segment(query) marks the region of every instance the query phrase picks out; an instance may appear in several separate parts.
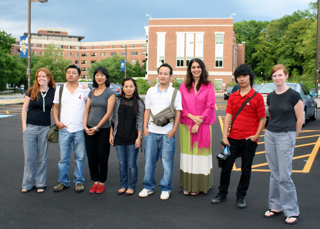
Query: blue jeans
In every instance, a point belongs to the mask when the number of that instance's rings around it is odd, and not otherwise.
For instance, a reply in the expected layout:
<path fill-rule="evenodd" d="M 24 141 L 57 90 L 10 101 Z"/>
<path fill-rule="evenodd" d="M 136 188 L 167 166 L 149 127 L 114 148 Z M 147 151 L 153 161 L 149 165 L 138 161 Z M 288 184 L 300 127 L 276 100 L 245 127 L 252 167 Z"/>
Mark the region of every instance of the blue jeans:
<path fill-rule="evenodd" d="M 59 182 L 67 186 L 71 185 L 70 184 L 69 175 L 69 164 L 71 152 L 71 145 L 73 142 L 73 146 L 75 158 L 75 164 L 74 179 L 73 183 L 75 184 L 80 183 L 84 183 L 85 179 L 84 180 L 85 156 L 85 145 L 84 130 L 79 131 L 70 133 L 65 129 L 60 129 L 59 132 L 59 142 L 60 160 L 58 164 L 59 170 Z"/>
<path fill-rule="evenodd" d="M 159 183 L 159 187 L 161 191 L 171 191 L 173 187 L 171 183 L 172 174 L 175 149 L 175 137 L 171 138 L 168 137 L 164 134 L 149 133 L 149 135 L 144 137 L 144 143 L 145 151 L 144 149 L 145 161 L 145 173 L 143 181 L 143 187 L 150 190 L 154 191 L 156 183 L 154 175 L 157 162 L 160 156 L 162 166 L 164 171 Z"/>
<path fill-rule="evenodd" d="M 27 124 L 27 127 L 23 134 L 23 145 L 25 162 L 24 163 L 24 172 L 22 185 L 22 189 L 27 190 L 32 189 L 34 185 L 37 187 L 46 187 L 47 165 L 47 154 L 48 144 L 47 135 L 50 129 L 50 126 L 42 126 Z"/>
<path fill-rule="evenodd" d="M 120 187 L 123 188 L 127 189 L 128 188 L 134 190 L 136 189 L 136 185 L 138 176 L 137 159 L 139 148 L 135 148 L 135 147 L 134 143 L 133 145 L 115 145 L 119 161 L 120 182 Z M 129 170 L 129 183 L 128 180 L 128 168 Z"/>

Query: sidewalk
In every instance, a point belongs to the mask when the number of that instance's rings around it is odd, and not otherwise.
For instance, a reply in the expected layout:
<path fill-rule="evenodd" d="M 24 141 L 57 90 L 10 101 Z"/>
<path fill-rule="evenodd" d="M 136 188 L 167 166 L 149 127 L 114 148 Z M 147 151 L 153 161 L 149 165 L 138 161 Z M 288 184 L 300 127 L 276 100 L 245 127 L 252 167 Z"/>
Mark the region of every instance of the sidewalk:
<path fill-rule="evenodd" d="M 0 105 L 18 104 L 23 104 L 24 99 L 24 95 L 19 94 L 9 95 L 1 95 L 0 93 Z"/>

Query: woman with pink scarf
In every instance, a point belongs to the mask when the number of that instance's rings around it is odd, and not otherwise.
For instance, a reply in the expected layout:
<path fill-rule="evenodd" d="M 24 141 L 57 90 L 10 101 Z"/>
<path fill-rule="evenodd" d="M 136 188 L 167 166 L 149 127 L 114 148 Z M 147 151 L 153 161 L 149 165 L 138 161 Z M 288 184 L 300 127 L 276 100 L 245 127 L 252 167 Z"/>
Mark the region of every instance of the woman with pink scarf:
<path fill-rule="evenodd" d="M 212 160 L 212 155 L 211 151 L 212 145 L 211 141 L 212 137 L 211 125 L 216 121 L 215 112 L 215 93 L 213 84 L 208 79 L 208 73 L 202 60 L 195 58 L 190 61 L 188 65 L 186 81 L 181 85 L 179 90 L 181 93 L 183 109 L 181 113 L 180 138 L 181 157 L 180 160 L 180 187 L 183 191 L 184 195 L 197 195 L 201 192 L 206 193 L 212 188 L 213 183 Z"/>

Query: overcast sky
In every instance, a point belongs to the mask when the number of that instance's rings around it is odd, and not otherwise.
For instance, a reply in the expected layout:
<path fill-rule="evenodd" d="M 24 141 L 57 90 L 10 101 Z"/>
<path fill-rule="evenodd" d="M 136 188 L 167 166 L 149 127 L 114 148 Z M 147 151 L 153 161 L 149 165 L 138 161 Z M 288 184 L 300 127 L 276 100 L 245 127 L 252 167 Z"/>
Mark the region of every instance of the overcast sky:
<path fill-rule="evenodd" d="M 246 20 L 269 21 L 280 18 L 287 14 L 289 15 L 298 10 L 304 10 L 309 8 L 308 4 L 312 0 L 160 0 L 97 0 L 48 0 L 49 3 L 31 2 L 32 14 L 31 32 L 36 33 L 39 27 L 59 28 L 68 29 L 69 35 L 85 36 L 84 42 L 95 41 L 145 39 L 145 33 L 144 26 L 148 26 L 148 18 L 145 14 L 150 14 L 152 18 L 229 18 L 234 12 L 237 15 L 233 17 L 235 22 Z M 27 32 L 28 4 L 28 0 L 0 0 L 0 29 L 12 34 L 14 37 L 18 37 Z"/>

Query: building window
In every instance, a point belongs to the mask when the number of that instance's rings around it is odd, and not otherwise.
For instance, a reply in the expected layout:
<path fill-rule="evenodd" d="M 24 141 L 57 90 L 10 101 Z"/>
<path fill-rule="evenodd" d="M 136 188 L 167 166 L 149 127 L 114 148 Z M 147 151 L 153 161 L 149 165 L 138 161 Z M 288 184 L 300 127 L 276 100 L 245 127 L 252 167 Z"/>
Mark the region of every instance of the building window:
<path fill-rule="evenodd" d="M 146 47 L 146 44 L 142 44 L 142 47 Z"/>
<path fill-rule="evenodd" d="M 44 52 L 42 51 L 40 51 L 40 55 L 44 55 Z"/>
<path fill-rule="evenodd" d="M 114 48 L 114 45 L 109 46 L 112 48 Z"/>
<path fill-rule="evenodd" d="M 86 49 L 86 46 L 81 47 L 84 49 Z"/>
<path fill-rule="evenodd" d="M 60 45 L 61 48 L 63 48 L 63 45 Z"/>
<path fill-rule="evenodd" d="M 79 50 L 79 46 L 76 46 L 76 49 Z"/>
<path fill-rule="evenodd" d="M 222 32 L 218 33 L 215 33 L 215 67 L 219 67 L 222 68 L 223 66 L 223 45 L 224 33 L 220 33 Z"/>
<path fill-rule="evenodd" d="M 223 57 L 216 57 L 215 60 L 215 67 L 223 67 Z"/>
<path fill-rule="evenodd" d="M 147 53 L 148 52 L 144 51 L 143 50 L 142 55 L 147 55 Z"/>
<path fill-rule="evenodd" d="M 78 64 L 80 62 L 77 60 L 75 60 L 75 64 Z"/>
<path fill-rule="evenodd" d="M 40 44 L 40 47 L 43 48 L 44 48 L 44 44 Z"/>
<path fill-rule="evenodd" d="M 91 53 L 91 56 L 97 56 L 97 53 Z"/>
<path fill-rule="evenodd" d="M 17 49 L 17 52 L 20 52 L 20 49 Z"/>
<path fill-rule="evenodd" d="M 184 65 L 184 57 L 185 41 L 185 34 L 183 33 L 178 33 L 177 36 L 177 54 L 176 52 L 177 61 L 176 65 L 179 67 L 183 67 Z"/>
<path fill-rule="evenodd" d="M 32 44 L 32 47 L 37 47 L 37 45 L 36 44 Z"/>
<path fill-rule="evenodd" d="M 131 47 L 134 48 L 135 46 L 135 44 L 132 44 Z"/>
<path fill-rule="evenodd" d="M 68 53 L 68 57 L 72 57 L 72 53 Z"/>
<path fill-rule="evenodd" d="M 79 57 L 79 53 L 75 53 L 75 57 Z"/>
<path fill-rule="evenodd" d="M 86 60 L 82 60 L 81 63 L 82 64 L 87 64 L 87 61 Z"/>
<path fill-rule="evenodd" d="M 121 48 L 125 48 L 126 45 L 123 44 L 122 43 Z"/>
<path fill-rule="evenodd" d="M 195 58 L 197 58 L 203 60 L 203 33 L 196 33 L 195 36 Z"/>
<path fill-rule="evenodd" d="M 132 52 L 131 51 L 131 55 L 135 56 L 133 55 L 138 55 L 138 52 L 136 51 Z"/>
<path fill-rule="evenodd" d="M 136 59 L 132 59 L 131 62 L 133 64 L 134 64 L 138 61 Z"/>
<path fill-rule="evenodd" d="M 104 49 L 104 45 L 101 45 L 101 49 Z"/>
<path fill-rule="evenodd" d="M 102 52 L 101 51 L 100 56 L 106 56 L 106 52 Z"/>
<path fill-rule="evenodd" d="M 81 71 L 87 71 L 87 68 L 83 68 L 85 67 L 81 68 Z"/>
<path fill-rule="evenodd" d="M 165 37 L 166 33 L 160 32 L 158 33 L 157 34 L 157 66 L 159 66 L 164 63 L 165 59 Z"/>
<path fill-rule="evenodd" d="M 94 46 L 91 46 L 91 49 L 94 49 Z"/>
<path fill-rule="evenodd" d="M 69 46 L 69 49 L 72 49 L 72 46 Z"/>
<path fill-rule="evenodd" d="M 194 33 L 187 33 L 186 36 L 186 65 L 187 67 L 189 63 L 194 57 Z"/>
<path fill-rule="evenodd" d="M 32 54 L 36 55 L 36 51 L 32 51 Z"/>
<path fill-rule="evenodd" d="M 86 79 L 88 77 L 85 75 L 81 75 L 81 79 Z"/>
<path fill-rule="evenodd" d="M 116 52 L 111 52 L 110 56 L 111 55 L 112 56 L 116 55 Z"/>
<path fill-rule="evenodd" d="M 125 56 L 125 52 L 121 52 L 121 56 Z"/>
<path fill-rule="evenodd" d="M 87 53 L 82 53 L 81 55 L 82 57 L 86 57 L 87 55 Z"/>
<path fill-rule="evenodd" d="M 91 60 L 91 63 L 96 63 L 96 60 Z"/>

